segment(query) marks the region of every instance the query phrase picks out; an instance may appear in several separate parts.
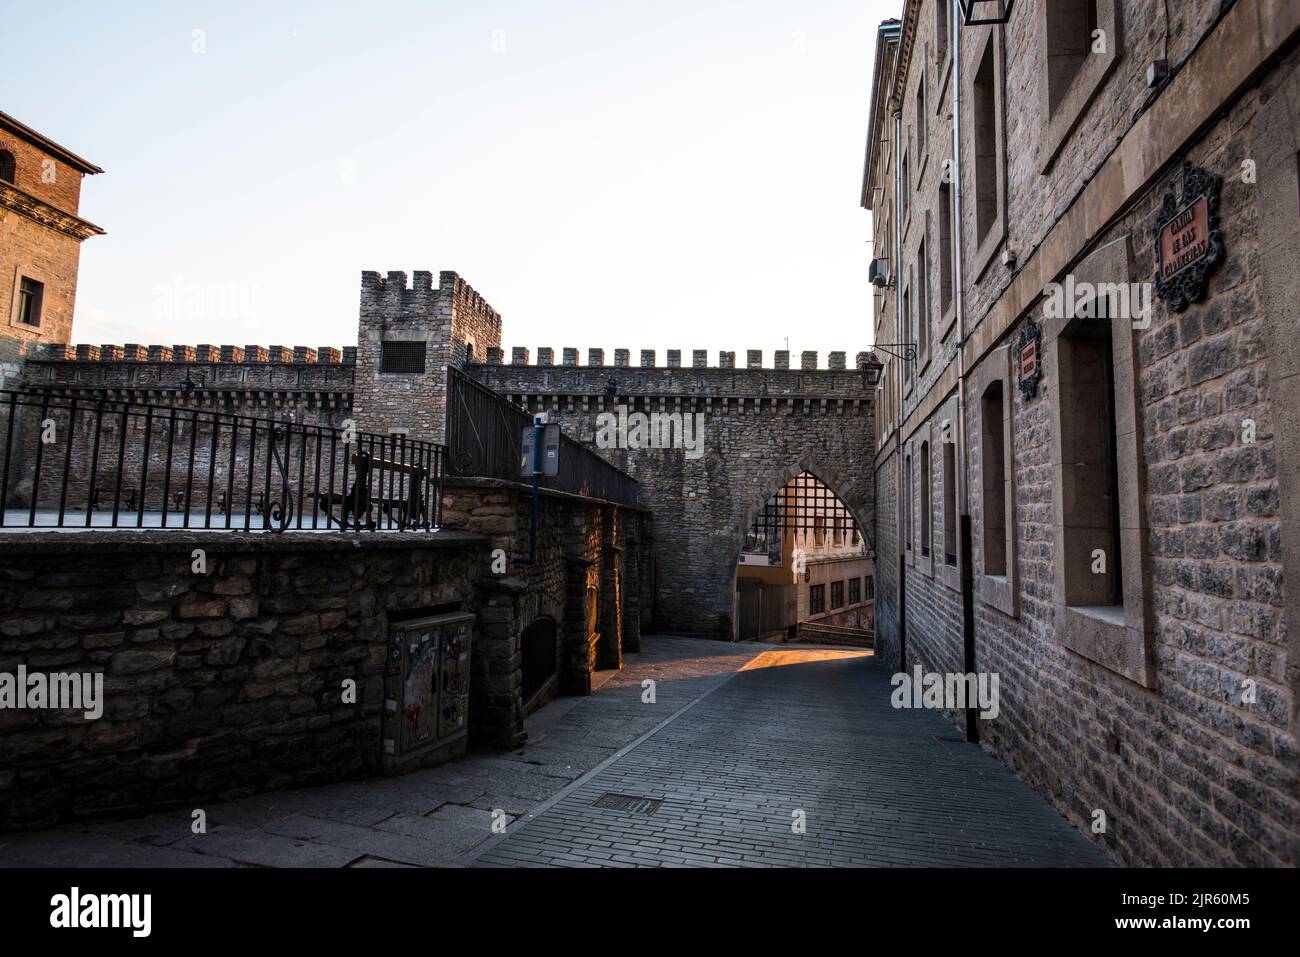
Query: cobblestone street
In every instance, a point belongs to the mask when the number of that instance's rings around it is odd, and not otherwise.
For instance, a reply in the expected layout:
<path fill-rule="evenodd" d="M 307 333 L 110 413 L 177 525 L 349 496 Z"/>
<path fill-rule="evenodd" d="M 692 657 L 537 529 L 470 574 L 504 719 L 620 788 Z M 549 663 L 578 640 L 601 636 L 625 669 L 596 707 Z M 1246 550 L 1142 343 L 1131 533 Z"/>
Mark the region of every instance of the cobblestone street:
<path fill-rule="evenodd" d="M 889 673 L 871 658 L 846 652 L 784 649 L 763 651 L 735 677 L 709 691 L 693 705 L 475 855 L 482 866 L 953 866 L 1100 866 L 1108 861 L 1089 841 L 1009 771 L 977 747 L 960 740 L 952 726 L 936 713 L 891 709 Z M 661 804 L 623 809 L 596 806 L 604 794 L 641 798 Z"/>
<path fill-rule="evenodd" d="M 5 866 L 475 866 L 1098 865 L 1107 862 L 1080 833 L 981 749 L 959 741 L 952 726 L 936 714 L 890 708 L 888 674 L 869 657 L 853 652 L 724 643 L 675 637 L 648 637 L 642 654 L 634 655 L 589 698 L 560 698 L 528 719 L 528 744 L 511 753 L 477 752 L 460 761 L 400 777 L 273 793 L 206 806 L 208 833 L 192 834 L 190 810 L 0 838 L 0 860 Z M 663 802 L 650 812 L 592 807 L 605 793 Z M 492 832 L 493 813 L 500 810 L 514 823 L 503 836 Z M 642 703 L 644 679 L 655 680 L 655 704 Z M 794 833 L 795 812 L 804 812 L 805 834 Z"/>

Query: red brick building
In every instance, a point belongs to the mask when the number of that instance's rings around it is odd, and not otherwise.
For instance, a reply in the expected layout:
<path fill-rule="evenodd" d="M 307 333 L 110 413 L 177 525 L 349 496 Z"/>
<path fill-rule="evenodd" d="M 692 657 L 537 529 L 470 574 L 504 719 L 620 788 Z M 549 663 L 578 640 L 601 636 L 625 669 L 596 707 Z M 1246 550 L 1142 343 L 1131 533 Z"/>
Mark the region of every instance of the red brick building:
<path fill-rule="evenodd" d="M 0 112 L 0 339 L 0 388 L 15 385 L 22 363 L 34 343 L 69 343 L 74 309 L 81 241 L 105 231 L 78 216 L 82 177 L 102 170 L 7 114 Z"/>

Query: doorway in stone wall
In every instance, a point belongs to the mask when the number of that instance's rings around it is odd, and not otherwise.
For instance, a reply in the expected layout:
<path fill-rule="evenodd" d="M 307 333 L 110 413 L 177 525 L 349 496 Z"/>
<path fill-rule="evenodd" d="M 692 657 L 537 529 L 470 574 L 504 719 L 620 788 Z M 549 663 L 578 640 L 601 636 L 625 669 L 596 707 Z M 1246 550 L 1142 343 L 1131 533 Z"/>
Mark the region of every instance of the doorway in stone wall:
<path fill-rule="evenodd" d="M 548 617 L 542 617 L 530 624 L 521 634 L 522 680 L 522 697 L 525 714 L 531 713 L 554 697 L 558 686 L 558 650 L 556 621 Z"/>

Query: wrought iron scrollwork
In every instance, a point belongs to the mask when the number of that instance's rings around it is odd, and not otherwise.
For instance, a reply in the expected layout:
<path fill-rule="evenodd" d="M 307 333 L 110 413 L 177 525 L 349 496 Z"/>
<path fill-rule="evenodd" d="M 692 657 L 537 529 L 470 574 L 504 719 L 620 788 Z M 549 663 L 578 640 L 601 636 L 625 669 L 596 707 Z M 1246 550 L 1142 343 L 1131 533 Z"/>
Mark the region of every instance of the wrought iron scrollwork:
<path fill-rule="evenodd" d="M 270 435 L 270 450 L 281 479 L 281 498 L 272 500 L 263 512 L 264 527 L 276 532 L 283 532 L 291 523 L 295 507 L 295 502 L 286 464 L 280 453 L 280 443 L 284 440 L 287 450 L 288 432 L 283 426 L 277 424 L 272 427 Z"/>

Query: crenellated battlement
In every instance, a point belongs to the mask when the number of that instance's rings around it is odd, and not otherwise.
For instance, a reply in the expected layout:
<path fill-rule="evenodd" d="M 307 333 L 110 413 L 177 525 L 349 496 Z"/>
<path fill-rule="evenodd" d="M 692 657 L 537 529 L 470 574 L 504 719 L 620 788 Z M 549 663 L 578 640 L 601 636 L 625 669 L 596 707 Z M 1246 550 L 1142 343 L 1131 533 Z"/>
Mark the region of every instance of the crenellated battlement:
<path fill-rule="evenodd" d="M 708 365 L 708 350 L 698 349 L 690 351 L 691 362 L 689 367 L 683 365 L 683 349 L 666 349 L 665 365 L 658 364 L 656 349 L 640 349 L 638 365 L 632 365 L 632 351 L 624 348 L 613 350 L 614 362 L 608 366 L 605 361 L 605 350 L 594 348 L 588 350 L 588 362 L 580 363 L 581 353 L 577 348 L 567 347 L 562 350 L 561 368 L 606 369 L 612 368 L 667 369 L 690 368 L 694 369 L 733 370 L 737 368 L 737 352 L 720 350 L 716 365 Z M 531 361 L 528 347 L 512 347 L 509 363 L 505 361 L 504 349 L 488 348 L 485 365 L 544 368 L 555 366 L 555 350 L 547 346 L 537 349 L 535 362 Z M 847 351 L 833 351 L 828 354 L 827 366 L 823 370 L 819 365 L 819 352 L 805 351 L 799 354 L 798 371 L 843 371 L 847 369 Z M 764 350 L 750 349 L 745 352 L 745 370 L 791 371 L 789 350 L 776 350 L 772 355 L 773 365 L 764 365 Z M 855 369 L 862 369 L 867 362 L 868 352 L 862 351 L 855 354 Z"/>
<path fill-rule="evenodd" d="M 298 365 L 353 365 L 356 360 L 356 347 L 308 346 L 215 345 L 107 344 L 97 345 L 46 344 L 43 350 L 31 356 L 29 361 L 93 363 L 114 363 L 275 364 Z"/>
<path fill-rule="evenodd" d="M 453 305 L 458 312 L 467 312 L 488 325 L 499 335 L 502 321 L 501 316 L 472 286 L 453 271 L 441 271 L 438 275 L 438 286 L 434 286 L 432 272 L 416 270 L 409 277 L 405 271 L 389 271 L 385 274 L 370 269 L 361 273 L 361 315 L 383 315 L 398 319 L 403 315 L 413 317 L 450 312 Z"/>

